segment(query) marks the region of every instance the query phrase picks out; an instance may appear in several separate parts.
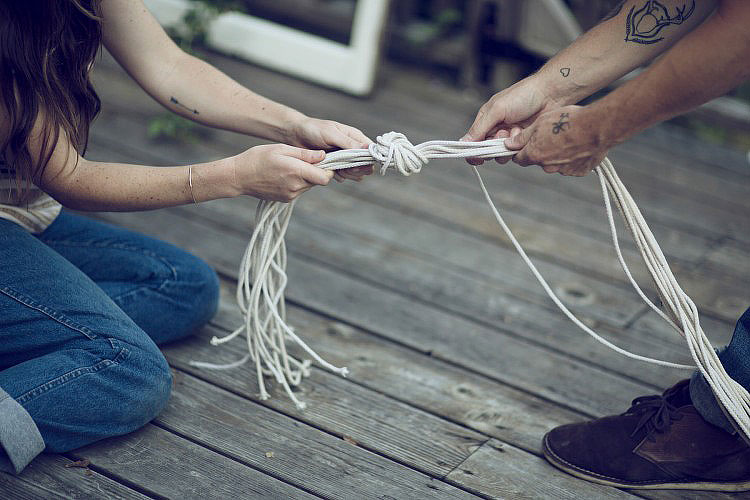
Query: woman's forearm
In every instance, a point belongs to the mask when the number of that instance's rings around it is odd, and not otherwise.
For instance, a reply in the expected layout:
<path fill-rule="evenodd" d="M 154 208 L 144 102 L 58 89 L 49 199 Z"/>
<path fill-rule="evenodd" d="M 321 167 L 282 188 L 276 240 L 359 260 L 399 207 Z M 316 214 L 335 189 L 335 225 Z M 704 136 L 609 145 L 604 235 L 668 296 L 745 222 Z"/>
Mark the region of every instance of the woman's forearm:
<path fill-rule="evenodd" d="M 276 142 L 289 142 L 290 130 L 305 117 L 302 113 L 254 93 L 211 65 L 187 53 L 179 57 L 172 70 L 153 92 L 153 97 L 170 110 L 182 116 L 205 125 L 263 138 Z"/>
<path fill-rule="evenodd" d="M 63 205 L 69 208 L 87 211 L 136 211 L 162 208 L 184 204 L 200 201 L 237 196 L 241 194 L 235 186 L 234 171 L 231 158 L 189 166 L 159 167 L 90 161 L 80 158 L 75 168 L 44 183 L 43 188 Z M 192 169 L 192 194 L 189 175 Z"/>
<path fill-rule="evenodd" d="M 663 0 L 655 4 L 646 0 L 629 0 L 624 2 L 613 15 L 581 36 L 576 41 L 549 60 L 533 77 L 538 87 L 546 94 L 550 101 L 563 105 L 576 103 L 664 52 L 697 26 L 713 11 L 716 4 L 716 0 Z M 646 30 L 655 25 L 658 29 Z"/>

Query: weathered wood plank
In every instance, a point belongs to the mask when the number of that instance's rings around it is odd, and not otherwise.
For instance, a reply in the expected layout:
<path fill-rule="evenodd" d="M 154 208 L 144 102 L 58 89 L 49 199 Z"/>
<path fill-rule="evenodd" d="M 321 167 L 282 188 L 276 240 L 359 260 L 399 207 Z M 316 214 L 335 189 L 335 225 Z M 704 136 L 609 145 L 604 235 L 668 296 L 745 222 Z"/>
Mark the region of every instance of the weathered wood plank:
<path fill-rule="evenodd" d="M 309 405 L 305 410 L 298 410 L 279 385 L 267 380 L 272 399 L 261 402 L 255 371 L 251 363 L 234 370 L 202 370 L 189 366 L 189 361 L 199 359 L 217 363 L 229 363 L 242 357 L 247 352 L 245 342 L 237 341 L 232 349 L 218 349 L 207 343 L 211 335 L 224 336 L 227 332 L 208 326 L 200 337 L 166 348 L 165 353 L 170 363 L 181 370 L 199 377 L 204 380 L 332 434 L 353 439 L 361 446 L 435 477 L 443 477 L 486 440 L 485 436 L 383 395 L 383 388 L 374 391 L 322 370 L 315 370 L 313 375 L 294 392 Z M 298 355 L 302 354 L 296 349 L 292 349 Z"/>
<path fill-rule="evenodd" d="M 411 184 L 399 180 L 398 185 L 389 182 L 386 189 L 377 188 L 369 190 L 343 186 L 338 189 L 354 196 L 355 200 L 335 200 L 334 196 L 311 193 L 298 204 L 303 211 L 306 204 L 315 204 L 321 200 L 313 209 L 315 214 L 321 213 L 325 205 L 333 205 L 328 211 L 338 227 L 354 226 L 346 219 L 362 217 L 376 217 L 372 210 L 365 210 L 363 216 L 357 201 L 365 196 L 379 204 L 392 207 L 391 212 L 404 211 L 415 216 L 401 216 L 396 213 L 374 226 L 355 226 L 365 230 L 387 232 L 386 224 L 398 229 L 401 217 L 414 229 L 422 222 L 432 222 L 439 227 L 445 227 L 448 221 L 451 231 L 436 231 L 440 236 L 468 230 L 509 246 L 482 199 L 467 200 L 465 196 L 430 191 L 428 186 Z M 524 246 L 534 252 L 537 262 L 559 262 L 561 266 L 575 270 L 579 276 L 596 276 L 621 284 L 617 293 L 638 301 L 618 263 L 611 242 L 587 237 L 569 226 L 555 224 L 543 225 L 511 213 L 508 221 Z M 735 317 L 740 311 L 737 306 L 746 295 L 743 274 L 737 274 L 703 271 L 698 264 L 672 259 L 672 267 L 683 287 L 702 309 L 726 319 Z M 626 248 L 625 257 L 642 287 L 653 294 L 654 286 L 642 263 L 640 255 Z M 474 234 L 469 234 L 470 246 L 481 254 L 479 262 L 486 262 L 488 269 L 499 269 L 491 263 L 491 255 L 507 256 L 506 263 L 516 261 L 525 269 L 519 258 L 511 257 L 516 251 L 485 250 L 482 244 L 475 242 Z M 711 249 L 703 245 L 694 246 L 682 237 L 679 241 L 661 241 L 665 251 L 679 246 L 689 252 L 694 252 L 693 258 L 698 259 Z M 420 247 L 426 251 L 439 252 L 443 258 L 451 251 L 450 240 L 446 237 L 446 244 Z M 601 208 L 592 222 L 592 214 L 581 214 L 581 221 L 589 220 L 592 225 L 606 226 Z M 399 241 L 407 246 L 411 239 L 422 234 L 410 229 Z M 462 255 L 453 262 L 476 268 L 476 263 Z M 557 278 L 544 270 L 544 275 L 559 283 L 567 278 Z M 337 203 L 349 203 L 349 210 L 338 210 Z M 630 241 L 630 235 L 620 233 L 621 241 Z M 506 268 L 505 264 L 501 271 L 505 281 Z M 428 173 L 421 177 L 420 181 L 429 177 Z M 596 286 L 594 293 L 603 288 Z"/>
<path fill-rule="evenodd" d="M 160 426 L 191 438 L 195 442 L 217 451 L 226 456 L 325 498 L 369 498 L 390 495 L 396 498 L 472 498 L 470 494 L 337 438 L 181 372 L 177 372 L 172 396 L 167 409 L 156 421 Z"/>
<path fill-rule="evenodd" d="M 667 124 L 652 127 L 631 139 L 637 145 L 643 145 L 651 149 L 653 155 L 668 165 L 676 165 L 680 168 L 699 170 L 731 182 L 750 183 L 750 169 L 747 164 L 745 152 L 709 143 L 703 140 L 697 140 L 695 136 L 676 126 Z"/>
<path fill-rule="evenodd" d="M 719 271 L 722 274 L 733 274 L 737 276 L 743 277 L 745 283 L 750 282 L 750 251 L 747 245 L 741 243 L 733 240 L 728 240 L 723 242 L 716 248 L 709 253 L 706 258 L 704 264 L 707 272 Z"/>
<path fill-rule="evenodd" d="M 666 342 L 671 342 L 681 349 L 687 349 L 685 340 L 659 317 L 654 312 L 649 311 L 633 323 L 629 331 L 639 332 L 636 335 L 653 335 L 658 336 Z M 727 344 L 730 339 L 734 328 L 734 324 L 723 320 L 718 320 L 704 314 L 700 314 L 700 321 L 702 327 L 714 346 L 719 347 Z"/>
<path fill-rule="evenodd" d="M 135 432 L 121 437 L 108 439 L 75 451 L 76 456 L 88 458 L 94 467 L 146 490 L 149 494 L 166 498 L 211 498 L 216 499 L 239 498 L 283 498 L 310 499 L 316 497 L 284 482 L 205 448 L 154 425 L 150 424 Z"/>
<path fill-rule="evenodd" d="M 738 215 L 738 210 L 732 210 L 730 206 L 717 206 L 701 203 L 702 198 L 694 194 L 690 196 L 684 193 L 672 193 L 662 189 L 652 180 L 622 167 L 617 171 L 649 223 L 658 222 L 687 232 L 698 231 L 702 234 L 713 237 L 730 236 L 742 242 L 750 242 L 750 235 L 746 233 L 747 222 Z M 507 168 L 502 170 L 503 175 L 518 182 L 522 181 L 542 183 L 545 188 L 559 190 L 569 197 L 585 200 L 601 205 L 599 191 L 587 183 L 577 182 L 563 176 L 537 175 L 528 175 L 523 169 Z"/>
<path fill-rule="evenodd" d="M 321 356 L 336 365 L 349 367 L 351 381 L 488 435 L 502 439 L 528 451 L 537 452 L 542 435 L 552 427 L 581 419 L 581 415 L 524 392 L 430 356 L 419 355 L 412 350 L 332 319 L 327 319 L 292 305 L 288 309 L 290 323 L 298 325 L 306 341 L 312 345 Z M 205 333 L 201 333 L 198 338 L 186 342 L 186 347 L 175 352 L 170 347 L 166 351 L 170 359 L 177 358 L 184 362 L 190 356 L 210 360 L 219 359 L 218 349 L 208 346 Z M 239 313 L 231 298 L 233 294 L 225 281 L 219 315 L 212 322 L 227 330 L 232 329 L 242 322 Z M 242 342 L 233 342 L 220 347 L 236 359 L 243 354 L 245 348 Z M 246 369 L 236 371 L 238 377 L 255 380 Z M 205 371 L 203 377 L 218 376 Z"/>
<path fill-rule="evenodd" d="M 55 499 L 64 499 L 65 497 L 60 494 L 24 481 L 4 472 L 0 472 L 0 491 L 9 498 L 18 499 L 40 499 L 44 498 Z"/>
<path fill-rule="evenodd" d="M 675 157 L 672 150 L 657 154 L 652 147 L 641 147 L 626 142 L 614 148 L 609 155 L 613 162 L 618 165 L 622 165 L 625 170 L 631 171 L 646 179 L 651 178 L 660 188 L 677 193 L 689 193 L 704 204 L 718 203 L 726 208 L 734 206 L 741 211 L 750 209 L 750 178 L 743 176 L 729 180 L 717 175 L 715 169 L 709 172 L 686 168 L 683 164 L 685 160 Z"/>
<path fill-rule="evenodd" d="M 45 493 L 36 494 L 35 490 L 29 490 L 35 494 L 27 496 L 21 495 L 15 496 L 9 495 L 4 498 L 51 498 L 57 495 L 64 498 L 71 499 L 103 498 L 114 499 L 142 499 L 149 498 L 142 494 L 101 474 L 94 470 L 76 467 L 66 467 L 73 461 L 61 455 L 45 453 L 34 459 L 24 470 L 20 475 L 16 477 L 0 474 L 0 490 L 3 494 L 8 495 L 2 478 L 7 478 L 9 482 L 15 481 L 23 482 L 42 489 Z"/>
<path fill-rule="evenodd" d="M 528 455 L 513 447 L 493 439 L 487 442 L 466 461 L 453 471 L 446 479 L 472 491 L 495 498 L 531 499 L 548 498 L 577 500 L 581 498 L 614 499 L 636 499 L 633 495 L 618 489 L 580 480 L 554 468 L 542 458 Z"/>
<path fill-rule="evenodd" d="M 327 320 L 292 305 L 288 310 L 291 324 L 304 325 L 305 337 L 323 357 L 336 365 L 347 365 L 350 369 L 350 380 L 427 410 L 538 455 L 540 442 L 544 433 L 553 427 L 582 419 L 579 415 L 528 395 L 444 363 L 432 357 L 415 356 L 413 352 L 333 320 Z M 204 331 L 197 338 L 184 343 L 184 352 L 174 353 L 169 347 L 166 354 L 173 362 L 175 357 L 184 358 L 183 362 L 192 356 L 205 355 L 205 359 L 225 361 L 207 342 L 210 332 Z M 233 303 L 232 283 L 222 282 L 223 297 L 219 313 L 213 322 L 223 326 L 227 331 L 235 327 L 242 319 Z M 692 498 L 712 498 L 709 493 L 671 492 L 642 492 L 638 495 L 662 500 L 683 498 L 688 494 Z M 245 350 L 241 343 L 231 343 L 220 348 L 232 354 L 226 360 L 239 358 Z M 509 474 L 507 464 L 501 466 L 491 463 L 485 467 L 492 467 L 495 473 Z M 220 378 L 231 372 L 204 372 L 207 379 Z M 523 455 L 517 467 L 526 470 L 530 458 Z M 252 374 L 234 372 L 238 376 L 253 379 Z"/>
<path fill-rule="evenodd" d="M 353 225 L 335 223 L 347 217 L 346 211 L 332 220 L 324 217 L 338 211 L 335 207 L 328 210 L 314 210 L 296 214 L 289 231 L 287 241 L 297 252 L 310 253 L 317 259 L 358 275 L 408 289 L 412 293 L 419 293 L 417 288 L 437 288 L 429 281 L 442 279 L 434 273 L 426 274 L 417 261 L 426 261 L 425 265 L 451 273 L 450 282 L 464 277 L 480 288 L 471 297 L 505 294 L 548 307 L 551 300 L 534 279 L 527 267 L 514 251 L 450 231 L 408 215 L 385 211 L 378 215 L 380 220 L 352 215 Z M 640 308 L 639 298 L 625 289 L 572 271 L 561 266 L 539 261 L 536 266 L 548 280 L 564 292 L 563 299 L 571 309 L 589 317 L 618 326 L 625 325 Z M 247 198 L 184 208 L 190 213 L 233 228 L 243 228 L 255 203 Z M 320 200 L 331 195 L 321 190 L 310 194 Z M 372 215 L 376 209 L 364 206 L 361 213 Z"/>
<path fill-rule="evenodd" d="M 648 382 L 659 384 L 670 371 L 650 366 L 643 366 L 613 355 L 591 340 L 550 304 L 546 307 L 539 307 L 507 296 L 504 279 L 498 275 L 496 282 L 482 280 L 460 269 L 455 269 L 429 256 L 416 255 L 399 247 L 395 239 L 384 246 L 375 238 L 351 238 L 348 234 L 330 230 L 328 226 L 318 226 L 315 220 L 298 217 L 290 229 L 289 243 L 294 245 L 292 252 L 295 258 L 319 260 L 332 246 L 338 248 L 322 263 L 367 281 L 374 281 L 397 292 L 418 298 L 467 319 L 507 331 L 536 343 L 540 342 L 556 350 L 563 351 L 589 362 L 604 355 L 608 369 L 613 369 Z M 673 342 L 666 346 L 652 335 L 642 335 L 638 332 L 624 337 L 619 330 L 604 326 L 603 331 L 627 348 L 673 359 L 688 360 L 685 348 L 675 350 Z M 231 226 L 232 213 L 222 211 L 222 215 L 209 220 L 218 224 L 225 220 Z M 192 221 L 200 218 L 207 210 L 205 205 L 200 210 L 191 210 Z M 465 253 L 471 257 L 471 246 L 457 246 L 465 249 Z M 436 231 L 436 236 L 443 235 L 446 242 L 449 236 Z M 586 309 L 586 301 L 581 299 L 581 308 Z M 574 289 L 587 290 L 579 286 Z"/>
<path fill-rule="evenodd" d="M 288 270 L 290 285 L 287 295 L 292 300 L 420 350 L 469 367 L 496 379 L 594 415 L 608 413 L 629 403 L 631 397 L 646 390 L 646 386 L 632 382 L 532 343 L 509 336 L 502 331 L 487 327 L 445 312 L 439 308 L 411 300 L 404 300 L 403 296 L 343 275 L 330 269 L 292 258 Z M 179 244 L 205 258 L 227 275 L 234 276 L 237 261 L 244 250 L 244 238 L 206 226 L 187 226 L 174 216 L 172 210 L 151 212 L 147 219 L 131 214 L 109 214 L 108 219 Z M 326 293 L 320 293 L 320 283 L 326 283 Z M 194 238 L 198 230 L 202 238 Z M 584 342 L 586 349 L 593 344 Z"/>

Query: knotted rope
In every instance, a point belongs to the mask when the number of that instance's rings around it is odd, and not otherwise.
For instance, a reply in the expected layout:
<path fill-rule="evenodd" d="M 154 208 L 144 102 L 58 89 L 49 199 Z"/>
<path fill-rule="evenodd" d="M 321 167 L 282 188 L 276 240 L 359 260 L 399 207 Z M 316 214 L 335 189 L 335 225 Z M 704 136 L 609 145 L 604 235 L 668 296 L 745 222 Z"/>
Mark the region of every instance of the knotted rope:
<path fill-rule="evenodd" d="M 302 347 L 317 363 L 331 371 L 346 376 L 347 368 L 338 368 L 325 361 L 300 339 L 286 322 L 284 291 L 287 281 L 285 270 L 287 257 L 284 238 L 295 203 L 261 201 L 256 212 L 256 226 L 241 262 L 236 299 L 245 319 L 244 324 L 225 337 L 212 339 L 211 344 L 218 345 L 229 341 L 245 332 L 249 353 L 237 362 L 221 365 L 191 361 L 192 366 L 217 369 L 233 368 L 251 360 L 255 363 L 261 399 L 269 398 L 262 375 L 273 375 L 299 409 L 305 406 L 290 389 L 309 374 L 310 361 L 297 359 L 287 353 L 285 341 L 290 340 Z M 750 394 L 726 373 L 714 349 L 702 330 L 695 304 L 679 285 L 637 205 L 619 178 L 610 160 L 606 158 L 593 170 L 598 174 L 613 243 L 619 262 L 630 282 L 642 300 L 686 340 L 691 356 L 713 390 L 719 401 L 736 422 L 744 434 L 750 438 Z M 366 149 L 351 149 L 329 153 L 318 166 L 329 171 L 374 164 L 379 166 L 381 175 L 392 168 L 405 176 L 418 172 L 431 160 L 474 157 L 486 159 L 511 156 L 517 152 L 507 150 L 502 139 L 473 142 L 449 141 L 431 141 L 413 145 L 402 133 L 390 132 L 381 136 Z M 606 340 L 578 319 L 559 299 L 520 245 L 493 202 L 477 168 L 472 166 L 482 191 L 497 221 L 535 277 L 558 308 L 576 325 L 599 342 L 621 354 L 634 359 L 672 368 L 692 369 L 696 367 L 654 359 L 629 352 Z M 634 279 L 623 257 L 617 235 L 611 201 L 612 197 L 615 202 L 655 284 L 666 313 L 659 309 L 644 293 Z"/>

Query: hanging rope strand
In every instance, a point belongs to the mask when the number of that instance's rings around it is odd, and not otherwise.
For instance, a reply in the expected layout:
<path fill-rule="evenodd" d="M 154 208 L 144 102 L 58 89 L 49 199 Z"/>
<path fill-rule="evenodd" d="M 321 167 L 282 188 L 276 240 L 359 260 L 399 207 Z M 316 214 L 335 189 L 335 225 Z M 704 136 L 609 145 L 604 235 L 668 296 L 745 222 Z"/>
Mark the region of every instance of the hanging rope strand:
<path fill-rule="evenodd" d="M 641 299 L 685 339 L 692 358 L 725 409 L 746 436 L 750 437 L 750 394 L 726 373 L 713 347 L 701 328 L 697 308 L 694 303 L 678 284 L 661 249 L 636 204 L 617 174 L 610 160 L 606 158 L 594 171 L 598 174 L 607 217 L 617 258 L 626 276 Z M 284 295 L 286 284 L 286 250 L 284 239 L 295 203 L 287 204 L 263 201 L 258 204 L 255 228 L 240 265 L 236 300 L 245 320 L 242 326 L 222 338 L 213 337 L 211 344 L 217 345 L 231 340 L 245 332 L 249 353 L 237 361 L 221 365 L 191 361 L 192 366 L 216 369 L 234 368 L 251 360 L 255 363 L 261 398 L 267 398 L 263 375 L 273 375 L 298 407 L 305 407 L 290 390 L 309 374 L 310 361 L 297 359 L 287 353 L 285 342 L 289 340 L 298 345 L 320 365 L 343 376 L 348 373 L 345 367 L 338 368 L 326 362 L 300 338 L 286 322 Z M 432 159 L 453 159 L 473 157 L 487 159 L 511 156 L 516 152 L 507 150 L 502 139 L 473 142 L 449 141 L 429 141 L 414 146 L 402 133 L 390 132 L 381 136 L 366 149 L 343 150 L 330 153 L 317 165 L 328 171 L 377 164 L 382 175 L 391 168 L 406 176 L 417 173 Z M 613 344 L 588 327 L 571 312 L 556 295 L 521 246 L 497 209 L 477 169 L 472 167 L 481 189 L 496 220 L 533 274 L 554 303 L 576 326 L 610 349 L 634 359 L 672 368 L 691 369 L 696 367 L 651 358 L 632 353 Z M 633 277 L 621 251 L 611 205 L 614 201 L 654 283 L 664 308 L 660 309 L 647 297 Z"/>

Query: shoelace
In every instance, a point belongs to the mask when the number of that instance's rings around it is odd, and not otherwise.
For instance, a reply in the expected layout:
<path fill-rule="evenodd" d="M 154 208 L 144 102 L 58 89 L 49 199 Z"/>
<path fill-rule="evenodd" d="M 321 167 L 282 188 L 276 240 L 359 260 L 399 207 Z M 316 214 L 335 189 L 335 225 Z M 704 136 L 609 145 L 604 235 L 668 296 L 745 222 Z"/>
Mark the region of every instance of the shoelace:
<path fill-rule="evenodd" d="M 630 436 L 634 437 L 642 428 L 646 428 L 646 434 L 650 434 L 654 430 L 659 433 L 667 431 L 673 422 L 680 419 L 682 417 L 677 413 L 678 407 L 669 402 L 670 397 L 680 390 L 680 388 L 673 388 L 660 395 L 654 395 L 644 396 L 636 398 L 632 401 L 631 406 L 624 414 L 642 414 L 636 426 Z"/>

